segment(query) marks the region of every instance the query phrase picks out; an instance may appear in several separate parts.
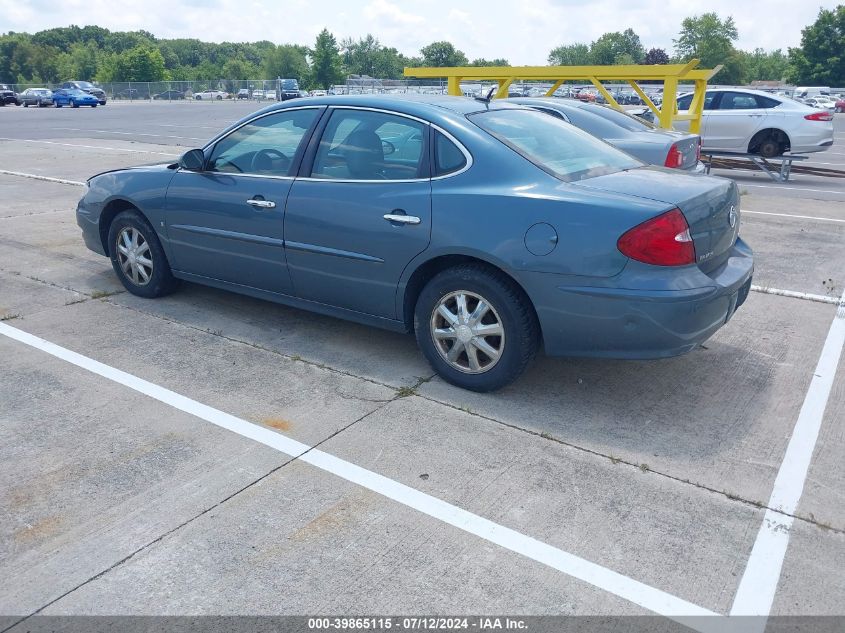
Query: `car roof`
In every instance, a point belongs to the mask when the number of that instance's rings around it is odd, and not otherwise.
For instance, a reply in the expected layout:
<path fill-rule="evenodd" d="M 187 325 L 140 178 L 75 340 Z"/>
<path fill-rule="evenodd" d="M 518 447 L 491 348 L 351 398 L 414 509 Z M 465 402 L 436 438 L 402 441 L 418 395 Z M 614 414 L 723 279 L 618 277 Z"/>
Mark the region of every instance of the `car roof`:
<path fill-rule="evenodd" d="M 378 95 L 331 95 L 300 98 L 270 105 L 261 112 L 267 112 L 306 105 L 346 106 L 382 108 L 434 121 L 451 119 L 456 116 L 462 116 L 487 110 L 512 109 L 523 109 L 527 107 L 507 102 L 509 100 L 493 100 L 487 102 L 473 98 L 443 95 L 415 94 L 391 95 L 376 94 Z"/>

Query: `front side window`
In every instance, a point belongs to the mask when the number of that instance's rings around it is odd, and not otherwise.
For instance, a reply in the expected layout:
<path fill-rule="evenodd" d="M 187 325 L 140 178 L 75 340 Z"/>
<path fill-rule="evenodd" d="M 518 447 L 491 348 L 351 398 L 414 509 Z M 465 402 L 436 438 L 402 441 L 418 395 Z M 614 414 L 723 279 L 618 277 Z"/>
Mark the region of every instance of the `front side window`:
<path fill-rule="evenodd" d="M 564 181 L 577 181 L 642 166 L 640 161 L 575 127 L 539 112 L 527 110 L 491 110 L 469 115 L 470 120 L 497 139 L 546 172 Z"/>
<path fill-rule="evenodd" d="M 318 115 L 318 110 L 313 108 L 278 112 L 255 120 L 242 126 L 217 142 L 212 152 L 208 165 L 209 171 L 280 176 L 288 176 L 292 166 L 292 160 L 303 138 Z"/>
<path fill-rule="evenodd" d="M 422 177 L 426 129 L 426 125 L 418 121 L 397 115 L 373 111 L 337 109 L 332 114 L 318 147 L 311 176 L 315 178 L 342 180 L 404 180 Z"/>

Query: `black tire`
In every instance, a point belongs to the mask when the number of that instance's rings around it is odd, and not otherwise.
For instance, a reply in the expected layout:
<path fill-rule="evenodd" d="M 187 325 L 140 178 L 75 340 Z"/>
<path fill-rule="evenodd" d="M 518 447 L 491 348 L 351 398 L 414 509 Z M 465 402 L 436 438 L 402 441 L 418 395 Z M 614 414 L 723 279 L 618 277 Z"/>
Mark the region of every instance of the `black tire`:
<path fill-rule="evenodd" d="M 759 154 L 765 158 L 774 158 L 782 153 L 781 147 L 778 141 L 773 136 L 769 136 L 760 143 L 757 150 Z"/>
<path fill-rule="evenodd" d="M 153 298 L 163 296 L 170 293 L 177 287 L 178 283 L 173 276 L 165 253 L 153 228 L 139 212 L 128 210 L 120 213 L 114 218 L 109 228 L 108 237 L 109 254 L 114 271 L 124 286 L 130 293 L 147 298 Z M 129 228 L 133 229 L 139 233 L 148 246 L 153 269 L 148 282 L 141 284 L 136 283 L 124 272 L 118 259 L 117 241 L 122 232 Z"/>
<path fill-rule="evenodd" d="M 95 108 L 99 105 L 97 104 L 92 104 L 92 108 Z"/>
<path fill-rule="evenodd" d="M 71 100 L 70 103 L 70 105 L 74 108 L 78 108 L 79 106 L 79 105 L 75 100 Z"/>
<path fill-rule="evenodd" d="M 435 371 L 445 380 L 459 387 L 478 392 L 486 392 L 500 389 L 517 379 L 536 355 L 540 341 L 540 328 L 534 311 L 529 299 L 513 280 L 502 273 L 480 264 L 463 264 L 441 271 L 428 282 L 420 294 L 415 307 L 414 324 L 418 345 Z M 495 313 L 492 317 L 501 324 L 505 336 L 498 341 L 501 345 L 501 355 L 488 369 L 478 373 L 469 373 L 456 368 L 441 354 L 432 334 L 432 316 L 444 297 L 458 291 L 465 291 L 483 298 Z M 494 347 L 497 337 L 492 337 Z"/>
<path fill-rule="evenodd" d="M 25 101 L 22 105 L 24 106 L 22 107 L 26 107 L 24 108 L 28 107 L 29 104 L 26 102 Z"/>

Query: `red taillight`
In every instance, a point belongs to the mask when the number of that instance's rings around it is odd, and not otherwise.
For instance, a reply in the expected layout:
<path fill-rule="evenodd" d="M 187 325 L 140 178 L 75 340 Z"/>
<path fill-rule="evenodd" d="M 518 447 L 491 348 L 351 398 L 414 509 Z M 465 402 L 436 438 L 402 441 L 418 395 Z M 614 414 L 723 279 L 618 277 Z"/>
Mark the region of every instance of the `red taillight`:
<path fill-rule="evenodd" d="M 683 164 L 683 154 L 676 145 L 672 145 L 669 150 L 664 165 L 670 168 L 680 168 Z"/>
<path fill-rule="evenodd" d="M 807 120 L 816 121 L 832 121 L 834 116 L 830 113 L 825 111 L 820 111 L 814 113 L 808 114 L 803 117 Z"/>
<path fill-rule="evenodd" d="M 677 208 L 671 210 L 634 227 L 622 235 L 617 242 L 618 249 L 626 256 L 638 261 L 650 264 L 664 266 L 681 266 L 695 263 L 695 251 L 687 222 L 681 211 Z"/>

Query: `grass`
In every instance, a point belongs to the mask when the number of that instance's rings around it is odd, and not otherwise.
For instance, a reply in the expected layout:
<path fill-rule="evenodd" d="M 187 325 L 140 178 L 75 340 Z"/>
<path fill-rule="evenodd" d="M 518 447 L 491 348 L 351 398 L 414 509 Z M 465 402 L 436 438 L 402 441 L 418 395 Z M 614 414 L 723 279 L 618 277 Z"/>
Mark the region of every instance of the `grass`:
<path fill-rule="evenodd" d="M 409 386 L 403 386 L 396 389 L 396 397 L 397 399 L 411 396 L 416 395 L 415 387 Z"/>
<path fill-rule="evenodd" d="M 20 318 L 21 315 L 17 313 L 11 313 L 0 317 L 0 321 L 9 321 L 15 319 Z"/>
<path fill-rule="evenodd" d="M 91 299 L 99 299 L 115 295 L 120 293 L 120 291 L 115 291 L 97 290 L 92 292 L 90 296 Z"/>

